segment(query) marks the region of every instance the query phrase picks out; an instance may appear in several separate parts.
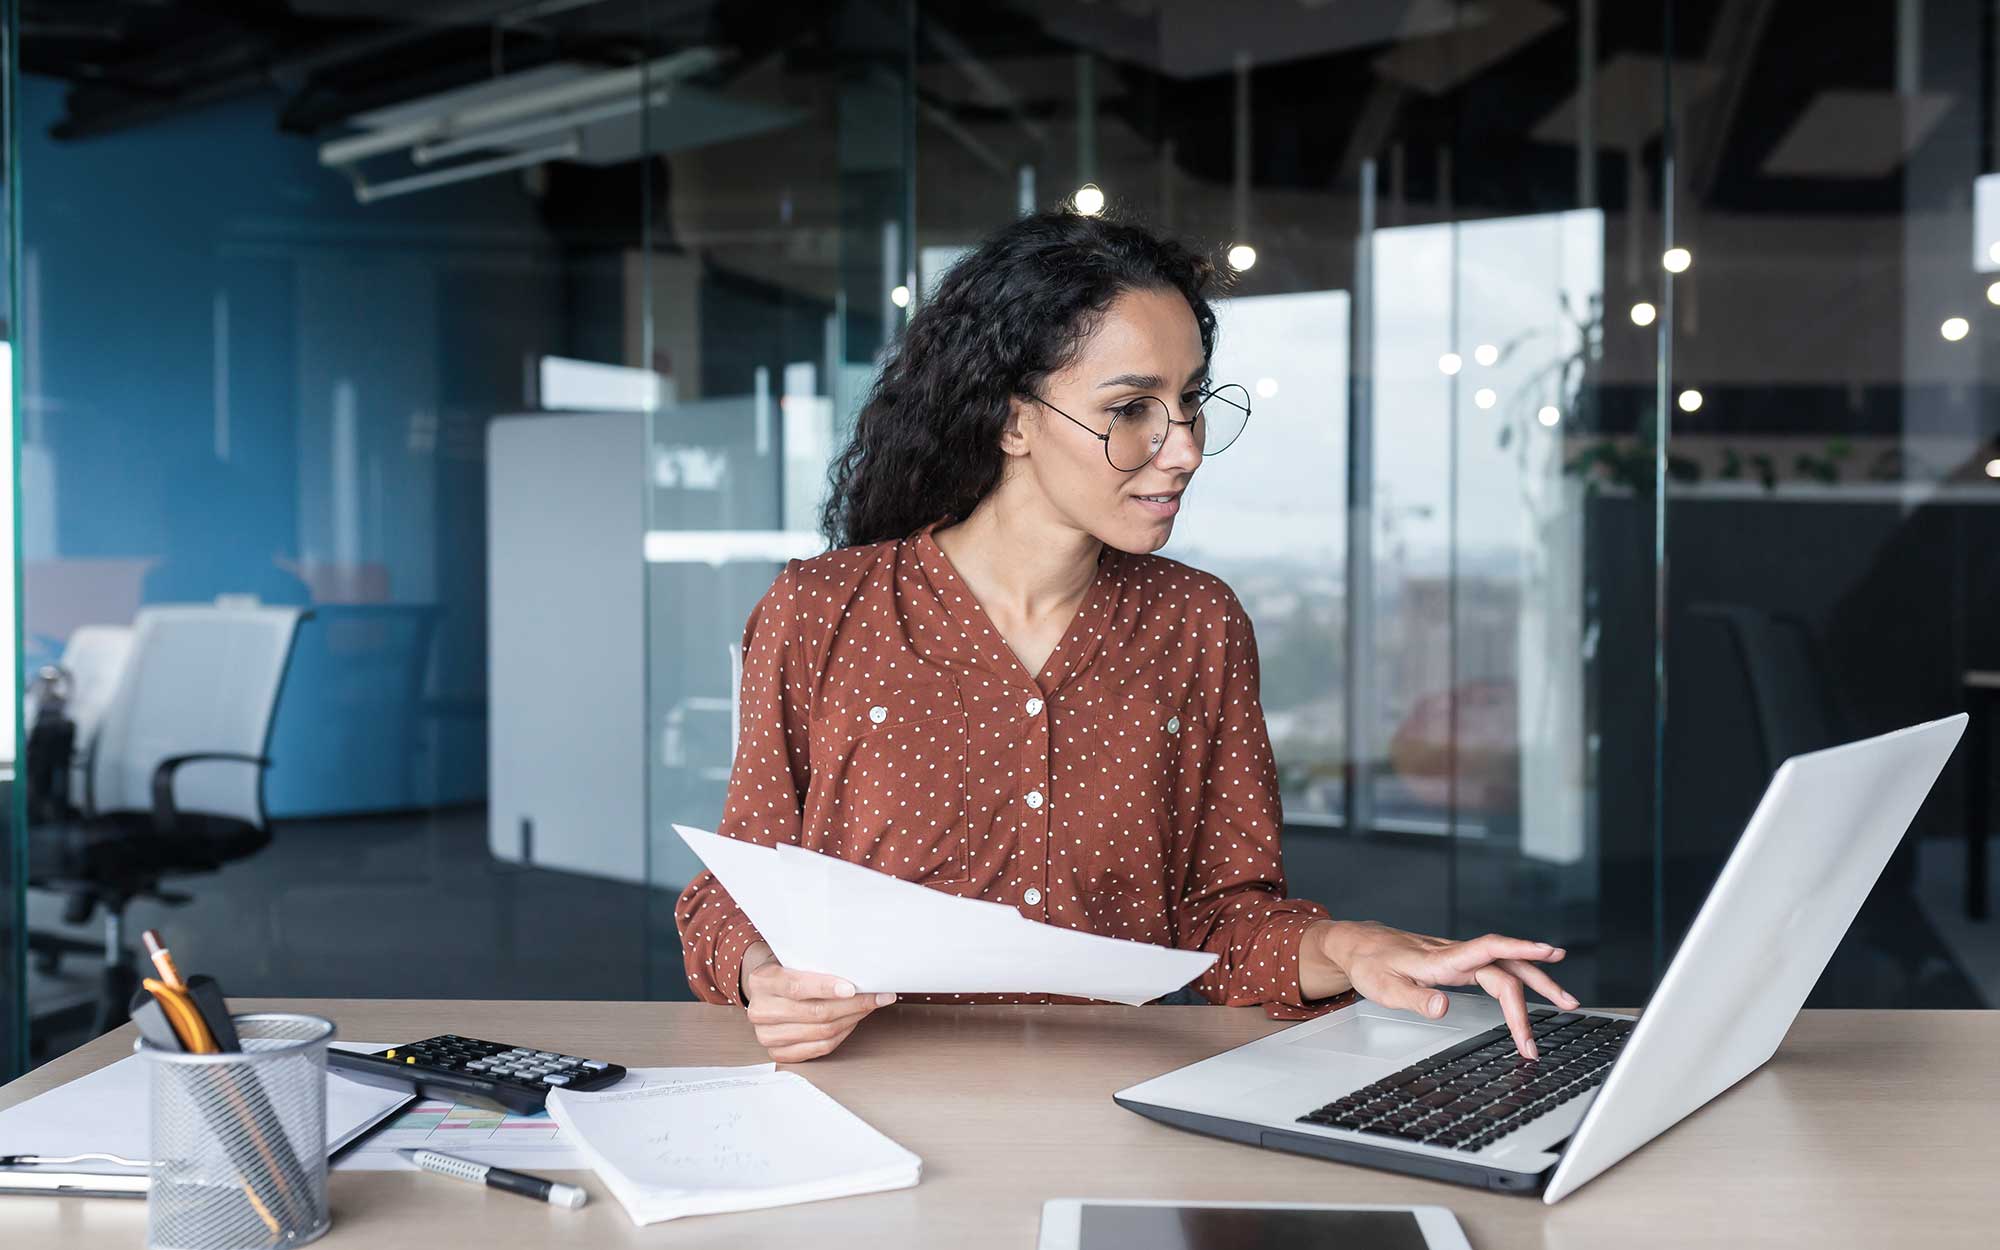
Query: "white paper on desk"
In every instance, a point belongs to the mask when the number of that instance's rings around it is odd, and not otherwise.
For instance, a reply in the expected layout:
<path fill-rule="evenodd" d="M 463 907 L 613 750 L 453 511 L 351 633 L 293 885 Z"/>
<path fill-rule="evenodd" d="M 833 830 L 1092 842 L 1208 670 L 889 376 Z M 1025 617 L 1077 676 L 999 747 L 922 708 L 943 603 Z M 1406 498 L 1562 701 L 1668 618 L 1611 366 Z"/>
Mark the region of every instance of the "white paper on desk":
<path fill-rule="evenodd" d="M 552 1113 L 589 1158 L 599 1177 L 640 1226 L 690 1215 L 752 1210 L 914 1186 L 921 1179 L 921 1159 L 868 1125 L 796 1073 L 774 1072 L 764 1075 L 596 1094 L 557 1090 L 548 1097 Z"/>
<path fill-rule="evenodd" d="M 134 1053 L 0 1113 L 0 1154 L 70 1155 L 80 1153 L 109 1153 L 140 1160 L 149 1158 L 150 1079 L 147 1060 Z M 341 1147 L 411 1100 L 410 1093 L 369 1086 L 329 1072 L 326 1123 L 328 1151 Z M 97 1160 L 65 1165 L 65 1170 L 127 1174 L 130 1170 Z"/>
<path fill-rule="evenodd" d="M 591 1164 L 547 1112 L 524 1115 L 450 1101 L 421 1099 L 336 1161 L 336 1170 L 418 1170 L 395 1152 L 403 1148 L 428 1148 L 483 1163 L 527 1172 L 589 1169 Z M 738 1067 L 683 1067 L 635 1068 L 606 1092 L 638 1090 L 658 1085 L 695 1082 L 772 1072 L 775 1065 L 769 1062 Z M 392 1043 L 356 1044 L 359 1049 L 378 1050 Z"/>
<path fill-rule="evenodd" d="M 1057 994 L 1137 1005 L 1170 993 L 1202 974 L 1216 960 L 1213 955 L 1085 933 L 1032 921 L 1003 904 L 954 896 L 862 866 L 788 845 L 768 849 L 677 824 L 674 828 L 722 883 L 786 967 L 841 976 L 863 992 L 950 994 Z"/>

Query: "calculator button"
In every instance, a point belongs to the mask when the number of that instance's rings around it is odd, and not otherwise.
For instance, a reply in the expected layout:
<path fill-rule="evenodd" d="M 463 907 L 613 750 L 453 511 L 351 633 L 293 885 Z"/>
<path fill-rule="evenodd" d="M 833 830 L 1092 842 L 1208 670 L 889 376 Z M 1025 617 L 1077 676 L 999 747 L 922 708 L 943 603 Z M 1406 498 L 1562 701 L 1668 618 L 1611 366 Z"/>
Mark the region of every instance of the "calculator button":
<path fill-rule="evenodd" d="M 540 1051 L 535 1053 L 535 1058 L 543 1060 L 552 1060 L 561 1057 L 553 1052 Z"/>
<path fill-rule="evenodd" d="M 559 1087 L 568 1085 L 573 1078 L 565 1074 L 558 1073 L 549 1075 L 544 1081 L 546 1085 Z"/>
<path fill-rule="evenodd" d="M 584 1061 L 581 1066 L 591 1071 L 602 1071 L 608 1068 L 608 1063 L 601 1061 Z"/>

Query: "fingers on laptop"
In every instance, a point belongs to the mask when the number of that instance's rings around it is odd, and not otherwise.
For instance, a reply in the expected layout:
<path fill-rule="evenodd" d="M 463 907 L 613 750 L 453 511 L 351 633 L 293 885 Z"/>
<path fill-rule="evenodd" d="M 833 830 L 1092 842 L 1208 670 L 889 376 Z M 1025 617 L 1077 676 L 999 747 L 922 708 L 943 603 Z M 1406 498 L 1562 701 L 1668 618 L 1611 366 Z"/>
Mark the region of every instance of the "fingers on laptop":
<path fill-rule="evenodd" d="M 1483 966 L 1507 959 L 1559 962 L 1566 952 L 1547 943 L 1524 940 L 1496 934 L 1488 935 L 1458 943 L 1455 948 L 1444 954 L 1446 960 L 1457 972 L 1470 973 Z"/>
<path fill-rule="evenodd" d="M 1529 988 L 1565 1010 L 1574 1010 L 1579 1004 L 1577 999 L 1566 991 L 1551 977 L 1536 964 L 1522 960 L 1507 959 L 1499 962 L 1498 966 L 1519 979 Z"/>
<path fill-rule="evenodd" d="M 1519 1052 L 1524 1058 L 1533 1059 L 1538 1057 L 1522 984 L 1518 978 L 1496 965 L 1489 965 L 1475 972 L 1475 981 L 1500 1004 L 1505 1020 Z"/>

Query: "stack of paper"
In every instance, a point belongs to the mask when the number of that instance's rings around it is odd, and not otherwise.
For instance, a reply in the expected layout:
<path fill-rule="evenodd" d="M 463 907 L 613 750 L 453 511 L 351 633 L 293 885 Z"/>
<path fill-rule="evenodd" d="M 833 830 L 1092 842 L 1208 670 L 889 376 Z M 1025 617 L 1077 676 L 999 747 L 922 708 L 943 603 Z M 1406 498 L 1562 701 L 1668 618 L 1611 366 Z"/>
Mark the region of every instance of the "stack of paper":
<path fill-rule="evenodd" d="M 644 1225 L 685 1216 L 758 1209 L 914 1186 L 919 1180 L 922 1160 L 878 1132 L 795 1073 L 775 1072 L 760 1075 L 592 1094 L 557 1089 L 548 1095 L 548 1110 L 637 1224 Z"/>
<path fill-rule="evenodd" d="M 29 1154 L 48 1157 L 102 1152 L 142 1161 L 149 1158 L 150 1062 L 135 1053 L 0 1112 L 0 1155 Z M 340 1149 L 413 1100 L 412 1092 L 385 1089 L 356 1082 L 329 1071 L 325 1123 L 328 1152 Z M 69 1171 L 116 1174 L 134 1171 L 105 1161 L 87 1160 L 65 1167 Z"/>
<path fill-rule="evenodd" d="M 1057 994 L 1137 1005 L 1170 993 L 1202 974 L 1216 960 L 1214 955 L 1101 936 L 1034 922 L 1005 905 L 950 895 L 855 864 L 785 844 L 772 849 L 675 824 L 680 835 L 722 883 L 785 967 L 842 976 L 862 992 Z"/>

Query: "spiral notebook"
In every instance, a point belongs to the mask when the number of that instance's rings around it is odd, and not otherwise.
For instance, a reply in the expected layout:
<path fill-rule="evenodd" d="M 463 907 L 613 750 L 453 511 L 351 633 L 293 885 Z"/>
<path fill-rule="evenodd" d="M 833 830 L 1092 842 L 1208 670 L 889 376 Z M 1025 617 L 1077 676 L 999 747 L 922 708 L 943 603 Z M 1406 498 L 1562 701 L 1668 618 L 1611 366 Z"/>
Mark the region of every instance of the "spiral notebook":
<path fill-rule="evenodd" d="M 686 1216 L 768 1208 L 915 1186 L 920 1177 L 922 1161 L 794 1072 L 771 1072 L 741 1077 L 592 1094 L 553 1089 L 547 1098 L 548 1110 L 636 1224 L 645 1225 Z"/>

